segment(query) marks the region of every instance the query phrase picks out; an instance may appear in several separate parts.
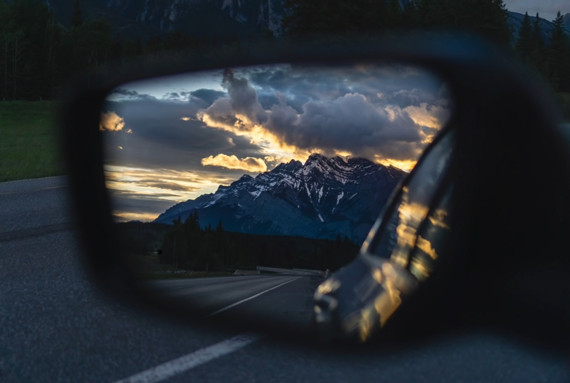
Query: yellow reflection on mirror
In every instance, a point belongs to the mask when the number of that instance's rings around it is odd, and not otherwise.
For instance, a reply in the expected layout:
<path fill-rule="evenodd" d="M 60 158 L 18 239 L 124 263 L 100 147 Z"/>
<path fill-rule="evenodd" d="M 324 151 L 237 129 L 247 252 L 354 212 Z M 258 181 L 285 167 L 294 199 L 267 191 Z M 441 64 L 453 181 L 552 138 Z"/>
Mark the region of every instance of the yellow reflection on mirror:
<path fill-rule="evenodd" d="M 417 257 L 413 259 L 412 260 L 410 264 L 410 272 L 420 281 L 425 281 L 430 276 L 431 270 L 426 264 L 424 260 L 420 258 Z"/>
<path fill-rule="evenodd" d="M 341 285 L 340 281 L 332 278 L 330 278 L 318 286 L 317 291 L 318 294 L 328 294 L 338 289 Z"/>
<path fill-rule="evenodd" d="M 445 218 L 447 217 L 448 213 L 446 210 L 442 209 L 436 209 L 434 213 L 428 217 L 430 221 L 434 226 L 438 226 L 445 229 L 449 229 L 449 225 L 448 227 L 444 222 Z"/>
<path fill-rule="evenodd" d="M 380 326 L 383 327 L 391 316 L 400 305 L 401 303 L 400 291 L 390 286 L 389 285 L 388 289 L 378 296 L 375 301 L 374 306 L 380 317 Z"/>
<path fill-rule="evenodd" d="M 425 205 L 417 203 L 409 203 L 409 195 L 405 187 L 403 191 L 402 201 L 398 208 L 399 220 L 400 222 L 396 229 L 397 239 L 397 243 L 392 252 L 391 259 L 395 264 L 404 268 L 407 267 L 409 254 L 416 242 L 416 236 L 417 228 L 421 222 L 426 216 L 428 212 L 428 207 Z"/>
<path fill-rule="evenodd" d="M 436 251 L 432 246 L 431 242 L 425 239 L 420 235 L 418 238 L 416 245 L 417 247 L 428 255 L 435 261 L 438 257 Z"/>

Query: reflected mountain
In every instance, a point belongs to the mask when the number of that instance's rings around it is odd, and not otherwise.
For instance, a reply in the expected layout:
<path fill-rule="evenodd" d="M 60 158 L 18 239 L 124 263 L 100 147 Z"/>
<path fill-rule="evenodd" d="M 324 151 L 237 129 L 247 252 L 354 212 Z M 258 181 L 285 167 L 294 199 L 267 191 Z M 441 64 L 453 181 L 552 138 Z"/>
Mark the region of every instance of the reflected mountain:
<path fill-rule="evenodd" d="M 203 195 L 195 199 L 177 204 L 160 215 L 154 222 L 170 224 L 179 217 L 184 221 L 192 212 L 198 212 L 201 227 L 216 227 L 221 220 L 227 231 L 255 234 L 299 236 L 312 238 L 333 239 L 339 235 L 346 236 L 356 243 L 362 243 L 394 189 L 407 173 L 392 166 L 388 167 L 374 163 L 364 158 L 328 157 L 313 153 L 303 165 L 299 160 L 281 164 L 272 170 L 253 177 L 245 175 L 228 186 L 220 186 L 216 193 Z"/>

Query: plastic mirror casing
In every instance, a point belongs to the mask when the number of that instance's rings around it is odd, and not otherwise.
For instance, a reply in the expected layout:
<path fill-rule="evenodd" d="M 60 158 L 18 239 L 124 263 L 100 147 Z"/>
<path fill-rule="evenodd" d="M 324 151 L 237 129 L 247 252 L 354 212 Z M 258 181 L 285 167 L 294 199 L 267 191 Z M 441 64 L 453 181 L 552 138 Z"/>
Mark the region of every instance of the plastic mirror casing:
<path fill-rule="evenodd" d="M 192 323 L 204 323 L 203 316 L 152 296 L 137 284 L 132 272 L 118 252 L 118 242 L 112 227 L 110 200 L 105 185 L 102 144 L 99 129 L 100 114 L 105 98 L 114 88 L 131 81 L 176 74 L 238 66 L 289 63 L 336 65 L 358 62 L 394 62 L 422 67 L 441 77 L 449 86 L 454 105 L 454 113 L 448 124 L 456 129 L 457 145 L 453 166 L 461 202 L 454 206 L 457 215 L 465 218 L 454 228 L 455 252 L 464 255 L 452 271 L 438 282 L 440 287 L 459 283 L 461 274 L 472 283 L 478 283 L 473 273 L 483 270 L 496 286 L 512 264 L 525 265 L 537 261 L 536 254 L 509 255 L 503 251 L 509 248 L 499 224 L 511 225 L 515 236 L 522 233 L 512 220 L 512 213 L 525 204 L 530 209 L 539 208 L 528 201 L 540 203 L 549 198 L 557 204 L 557 210 L 570 212 L 563 197 L 570 189 L 570 162 L 568 156 L 568 141 L 560 128 L 561 118 L 551 93 L 501 49 L 471 36 L 429 34 L 383 38 L 295 41 L 285 39 L 242 47 L 241 51 L 223 50 L 199 54 L 189 51 L 162 56 L 159 62 L 143 58 L 121 66 L 111 66 L 77 76 L 67 90 L 66 101 L 61 111 L 62 147 L 71 185 L 73 199 L 72 210 L 80 240 L 84 263 L 94 281 L 106 294 L 146 311 L 163 314 Z M 208 323 L 216 328 L 227 327 L 263 331 L 302 342 L 311 339 L 311 334 L 290 334 L 263 324 L 240 321 L 224 322 L 209 318 Z M 524 190 L 514 194 L 515 187 L 525 175 L 533 179 L 541 179 L 553 193 L 530 196 Z M 444 330 L 435 321 L 430 325 L 414 327 L 413 339 Z M 465 290 L 457 289 L 465 294 L 463 301 L 473 305 L 484 305 L 480 297 Z M 410 333 L 407 329 L 414 324 L 413 318 L 404 316 L 401 326 L 394 326 L 396 333 Z M 563 230 L 568 222 L 563 213 L 553 238 Z M 546 229 L 543 225 L 534 232 L 537 238 L 546 238 Z M 424 293 L 426 303 L 438 299 L 439 294 Z M 537 239 L 528 248 L 539 249 L 541 244 Z M 488 247 L 492 239 L 502 244 L 495 248 Z M 462 323 L 448 314 L 449 323 Z M 560 214 L 544 210 L 549 218 Z M 550 251 L 558 243 L 555 239 L 548 247 Z M 443 315 L 439 308 L 437 317 L 439 324 Z M 560 329 L 557 321 L 550 329 Z M 565 260 L 553 257 L 565 266 Z M 449 296 L 444 299 L 461 299 L 456 296 Z"/>

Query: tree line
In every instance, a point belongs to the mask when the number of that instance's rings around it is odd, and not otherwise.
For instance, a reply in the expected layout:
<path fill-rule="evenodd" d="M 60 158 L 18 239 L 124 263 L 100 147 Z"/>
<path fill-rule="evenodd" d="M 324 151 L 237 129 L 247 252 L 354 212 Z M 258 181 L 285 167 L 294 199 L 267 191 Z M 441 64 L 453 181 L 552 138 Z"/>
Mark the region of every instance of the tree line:
<path fill-rule="evenodd" d="M 181 269 L 212 272 L 221 271 L 232 271 L 238 269 L 253 269 L 258 266 L 285 268 L 327 269 L 336 270 L 353 260 L 358 254 L 359 246 L 346 237 L 337 236 L 335 240 L 305 238 L 299 237 L 258 235 L 225 231 L 222 221 L 214 228 L 210 225 L 204 228 L 200 227 L 198 214 L 195 210 L 184 222 L 179 218 L 174 220 L 173 225 L 133 222 L 116 224 L 123 247 L 122 251 L 128 256 L 143 256 L 153 252 L 160 253 L 159 257 L 161 264 L 169 264 Z"/>
<path fill-rule="evenodd" d="M 234 35 L 202 37 L 185 34 L 175 30 L 164 36 L 155 36 L 144 40 L 140 38 L 125 38 L 113 31 L 108 21 L 102 18 L 90 19 L 84 17 L 79 0 L 75 2 L 69 26 L 61 25 L 44 0 L 15 0 L 8 2 L 0 1 L 0 99 L 37 100 L 55 98 L 66 77 L 71 73 L 140 55 L 146 55 L 175 49 L 192 48 L 198 53 L 218 45 L 239 46 L 245 42 Z M 558 92 L 570 92 L 570 40 L 564 31 L 564 21 L 559 12 L 554 22 L 554 28 L 546 40 L 542 38 L 538 16 L 533 23 L 526 14 L 518 37 L 512 40 L 507 11 L 502 0 L 405 0 L 402 7 L 400 0 L 284 0 L 285 15 L 281 24 L 286 36 L 297 37 L 312 35 L 343 35 L 389 34 L 399 30 L 441 30 L 458 29 L 470 31 L 511 48 L 513 52 L 536 69 Z M 272 38 L 265 33 L 263 38 Z"/>
<path fill-rule="evenodd" d="M 399 0 L 284 0 L 288 13 L 283 20 L 283 28 L 290 36 L 319 35 L 362 35 L 384 33 L 392 33 L 399 30 L 462 30 L 477 34 L 485 38 L 509 48 L 517 55 L 533 67 L 557 91 L 570 93 L 570 39 L 564 30 L 564 20 L 559 11 L 554 22 L 554 27 L 547 39 L 543 38 L 538 13 L 533 23 L 527 13 L 517 37 L 513 39 L 508 20 L 508 13 L 502 0 L 406 0 L 402 8 Z"/>
<path fill-rule="evenodd" d="M 209 46 L 218 44 L 221 40 L 216 36 L 209 39 L 187 36 L 178 31 L 173 31 L 164 36 L 156 36 L 144 40 L 140 38 L 125 38 L 114 32 L 108 20 L 104 18 L 86 18 L 83 14 L 80 1 L 76 0 L 71 18 L 67 26 L 62 25 L 44 0 L 15 0 L 8 2 L 0 0 L 0 100 L 34 100 L 57 99 L 68 75 L 90 68 L 96 68 L 111 62 L 117 63 L 136 56 L 145 55 L 181 48 L 204 49 Z M 238 40 L 235 36 L 229 36 L 228 41 Z"/>

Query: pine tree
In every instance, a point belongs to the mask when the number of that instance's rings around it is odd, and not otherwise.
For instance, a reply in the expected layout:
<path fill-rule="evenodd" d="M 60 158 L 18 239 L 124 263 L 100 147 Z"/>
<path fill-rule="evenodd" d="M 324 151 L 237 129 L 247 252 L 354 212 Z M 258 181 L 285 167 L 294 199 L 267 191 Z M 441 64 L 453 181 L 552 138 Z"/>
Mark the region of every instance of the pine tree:
<path fill-rule="evenodd" d="M 284 0 L 284 6 L 286 13 L 282 22 L 283 29 L 288 35 L 298 36 L 314 34 L 343 35 L 354 33 L 358 34 L 383 29 L 385 21 L 390 19 L 384 17 L 385 5 L 379 0 Z"/>
<path fill-rule="evenodd" d="M 556 18 L 553 22 L 554 26 L 550 36 L 550 44 L 548 50 L 548 61 L 550 69 L 552 72 L 553 85 L 556 90 L 561 91 L 565 91 L 570 90 L 570 41 L 564 30 L 564 20 L 559 10 Z"/>
<path fill-rule="evenodd" d="M 511 32 L 508 23 L 508 13 L 502 0 L 421 0 L 418 4 L 418 14 L 421 19 L 420 23 L 424 28 L 431 29 L 459 29 L 464 30 L 481 35 L 493 41 L 503 44 L 509 44 Z"/>
<path fill-rule="evenodd" d="M 71 23 L 73 27 L 78 27 L 82 25 L 83 23 L 83 19 L 81 7 L 79 0 L 75 0 L 74 12 L 72 18 Z"/>
<path fill-rule="evenodd" d="M 516 42 L 515 49 L 519 55 L 523 60 L 530 61 L 533 53 L 534 48 L 533 43 L 533 27 L 531 23 L 530 18 L 526 12 L 520 29 L 518 38 Z"/>
<path fill-rule="evenodd" d="M 544 78 L 548 78 L 548 71 L 547 64 L 545 58 L 545 46 L 540 25 L 541 19 L 538 12 L 532 25 L 531 42 L 532 46 L 532 50 L 530 60 L 532 64 Z"/>
<path fill-rule="evenodd" d="M 403 28 L 418 28 L 420 23 L 420 16 L 417 9 L 416 4 L 411 1 L 406 3 L 403 10 L 401 23 Z"/>
<path fill-rule="evenodd" d="M 387 28 L 389 18 L 387 5 L 386 0 L 371 0 L 370 5 L 369 12 L 367 12 L 366 27 L 366 31 L 374 32 L 383 30 Z"/>
<path fill-rule="evenodd" d="M 387 25 L 392 28 L 398 28 L 402 27 L 402 18 L 403 14 L 401 6 L 399 0 L 388 0 L 388 5 L 387 12 L 388 16 Z"/>

